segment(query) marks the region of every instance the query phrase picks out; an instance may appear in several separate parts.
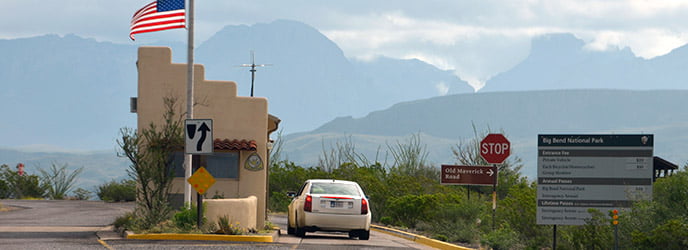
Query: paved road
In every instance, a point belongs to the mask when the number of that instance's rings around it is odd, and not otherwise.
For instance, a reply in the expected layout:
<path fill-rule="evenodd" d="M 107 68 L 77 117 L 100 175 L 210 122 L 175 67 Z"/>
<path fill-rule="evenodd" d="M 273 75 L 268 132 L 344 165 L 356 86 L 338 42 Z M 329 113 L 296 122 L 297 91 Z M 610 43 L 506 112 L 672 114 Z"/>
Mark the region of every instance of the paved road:
<path fill-rule="evenodd" d="M 0 212 L 0 249 L 103 249 L 104 247 L 99 243 L 95 232 L 111 224 L 115 218 L 134 208 L 132 203 L 107 203 L 99 201 L 57 201 L 35 200 L 0 200 L 3 205 L 17 208 L 10 211 Z"/>
<path fill-rule="evenodd" d="M 269 218 L 271 222 L 282 228 L 279 242 L 282 244 L 290 245 L 300 249 L 321 249 L 325 248 L 330 249 L 434 249 L 424 245 L 376 231 L 371 231 L 371 235 L 369 240 L 349 239 L 348 233 L 326 232 L 307 232 L 305 237 L 301 238 L 293 235 L 287 235 L 286 231 L 287 225 L 287 220 L 286 215 L 274 215 Z"/>
<path fill-rule="evenodd" d="M 136 240 L 123 239 L 114 232 L 103 231 L 117 217 L 133 209 L 134 203 L 108 203 L 95 201 L 0 200 L 2 204 L 20 208 L 6 212 L 0 212 L 0 249 L 117 249 L 300 249 L 326 249 L 330 250 L 359 249 L 431 249 L 414 242 L 382 233 L 371 231 L 370 240 L 365 241 L 348 238 L 348 234 L 342 233 L 307 233 L 306 237 L 301 238 L 286 234 L 286 230 L 282 230 L 282 234 L 276 243 L 236 243 L 205 241 L 170 241 Z M 278 215 L 270 218 L 273 223 L 282 228 L 286 228 L 286 217 Z M 96 235 L 96 231 L 100 231 L 101 241 Z"/>

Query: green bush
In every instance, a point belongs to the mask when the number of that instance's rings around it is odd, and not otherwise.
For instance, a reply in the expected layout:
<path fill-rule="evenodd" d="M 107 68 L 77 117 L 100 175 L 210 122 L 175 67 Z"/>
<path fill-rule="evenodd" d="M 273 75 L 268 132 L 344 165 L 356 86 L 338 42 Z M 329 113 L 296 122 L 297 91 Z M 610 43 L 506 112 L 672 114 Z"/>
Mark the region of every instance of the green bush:
<path fill-rule="evenodd" d="M 41 174 L 41 180 L 46 187 L 47 188 L 47 192 L 46 196 L 51 199 L 57 200 L 61 200 L 65 198 L 68 192 L 72 189 L 76 182 L 78 175 L 83 171 L 83 167 L 74 170 L 70 173 L 67 172 L 68 165 L 64 164 L 58 167 L 57 163 L 53 163 L 48 170 L 38 169 Z"/>
<path fill-rule="evenodd" d="M 221 234 L 232 235 L 242 235 L 246 233 L 246 230 L 240 226 L 239 222 L 233 223 L 232 222 L 229 218 L 229 217 L 225 215 L 226 216 L 220 216 L 218 219 L 218 225 L 219 229 L 217 232 Z"/>
<path fill-rule="evenodd" d="M 74 197 L 78 200 L 89 200 L 91 197 L 92 192 L 82 188 L 77 188 L 77 189 L 73 191 Z"/>
<path fill-rule="evenodd" d="M 585 225 L 577 226 L 571 226 L 563 227 L 561 231 L 561 236 L 563 240 L 560 245 L 563 247 L 568 247 L 576 249 L 611 249 L 613 246 L 613 231 L 610 221 L 610 216 L 604 214 L 597 209 L 589 208 L 588 211 L 592 218 L 585 219 L 586 223 Z"/>
<path fill-rule="evenodd" d="M 424 195 L 405 195 L 397 198 L 393 197 L 389 199 L 387 210 L 389 214 L 398 225 L 407 227 L 414 228 L 419 221 L 428 221 L 431 210 L 438 207 L 439 204 L 433 195 Z"/>
<path fill-rule="evenodd" d="M 0 168 L 0 185 L 0 196 L 5 196 L 0 198 L 13 198 L 17 199 L 38 198 L 43 198 L 46 193 L 47 187 L 41 183 L 39 176 L 26 174 L 21 176 L 15 171 L 11 170 L 8 165 L 2 165 Z"/>
<path fill-rule="evenodd" d="M 134 220 L 134 213 L 132 212 L 128 212 L 123 215 L 119 217 L 116 218 L 113 224 L 114 227 L 118 229 L 132 229 L 132 227 Z"/>
<path fill-rule="evenodd" d="M 634 236 L 633 242 L 636 247 L 642 249 L 688 249 L 688 223 L 686 223 L 685 219 L 672 219 L 661 225 L 660 225 L 647 234 L 636 232 L 632 235 Z"/>
<path fill-rule="evenodd" d="M 1 175 L 0 178 L 0 199 L 5 199 L 9 198 L 11 194 L 9 186 L 6 181 L 1 178 Z"/>
<path fill-rule="evenodd" d="M 493 250 L 512 249 L 524 249 L 525 247 L 521 244 L 519 240 L 518 233 L 506 225 L 504 225 L 496 230 L 490 232 L 483 236 L 481 243 L 490 246 Z"/>
<path fill-rule="evenodd" d="M 189 209 L 187 206 L 183 206 L 179 212 L 175 213 L 172 219 L 172 223 L 181 231 L 190 231 L 197 228 L 198 212 L 196 205 L 191 205 Z M 202 220 L 202 224 L 206 223 L 207 219 L 204 217 Z"/>
<path fill-rule="evenodd" d="M 104 201 L 110 202 L 125 201 L 136 201 L 136 182 L 133 180 L 122 180 L 119 182 L 113 180 L 98 187 L 96 193 L 99 198 Z"/>
<path fill-rule="evenodd" d="M 444 200 L 436 207 L 429 220 L 430 227 L 427 231 L 437 234 L 445 234 L 449 241 L 455 242 L 474 243 L 479 239 L 480 231 L 479 217 L 482 212 L 487 210 L 483 203 L 473 202 L 468 202 L 463 200 L 459 201 L 452 201 Z"/>
<path fill-rule="evenodd" d="M 448 241 L 448 237 L 442 234 L 436 234 L 433 238 L 440 241 L 446 242 Z"/>
<path fill-rule="evenodd" d="M 385 216 L 381 218 L 380 219 L 380 223 L 382 223 L 384 225 L 392 225 L 393 223 L 393 219 L 389 216 Z"/>

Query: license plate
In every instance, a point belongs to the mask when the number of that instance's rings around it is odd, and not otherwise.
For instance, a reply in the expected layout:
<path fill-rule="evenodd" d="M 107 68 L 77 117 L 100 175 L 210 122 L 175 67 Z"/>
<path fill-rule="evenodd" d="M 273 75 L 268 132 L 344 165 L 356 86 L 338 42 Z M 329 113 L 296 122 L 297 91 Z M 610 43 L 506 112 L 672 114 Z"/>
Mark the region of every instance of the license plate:
<path fill-rule="evenodd" d="M 343 202 L 339 201 L 330 201 L 330 207 L 333 208 L 338 208 L 343 207 Z"/>

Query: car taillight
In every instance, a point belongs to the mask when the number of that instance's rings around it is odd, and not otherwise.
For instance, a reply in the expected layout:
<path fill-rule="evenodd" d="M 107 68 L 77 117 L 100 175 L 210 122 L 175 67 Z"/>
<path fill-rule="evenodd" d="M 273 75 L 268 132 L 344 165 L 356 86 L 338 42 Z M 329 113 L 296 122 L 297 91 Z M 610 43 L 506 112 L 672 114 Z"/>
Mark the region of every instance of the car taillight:
<path fill-rule="evenodd" d="M 363 199 L 361 201 L 361 214 L 367 214 L 368 212 L 368 205 L 367 200 Z"/>
<path fill-rule="evenodd" d="M 312 210 L 312 197 L 309 195 L 307 195 L 305 200 L 304 207 L 304 211 L 309 212 L 313 211 Z"/>

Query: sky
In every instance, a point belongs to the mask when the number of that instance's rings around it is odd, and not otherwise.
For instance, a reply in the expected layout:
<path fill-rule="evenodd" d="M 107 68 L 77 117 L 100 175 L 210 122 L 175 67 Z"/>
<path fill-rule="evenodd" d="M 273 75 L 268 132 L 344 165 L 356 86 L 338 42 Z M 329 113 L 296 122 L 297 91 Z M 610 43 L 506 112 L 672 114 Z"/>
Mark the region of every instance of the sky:
<path fill-rule="evenodd" d="M 542 34 L 555 33 L 570 33 L 587 43 L 586 48 L 592 50 L 611 50 L 629 48 L 639 57 L 647 59 L 663 55 L 688 42 L 688 0 L 626 0 L 620 1 L 558 0 L 478 0 L 473 1 L 451 0 L 382 0 L 378 1 L 362 0 L 333 1 L 297 0 L 292 1 L 274 0 L 235 1 L 229 0 L 195 0 L 195 42 L 197 46 L 227 25 L 250 25 L 284 19 L 300 21 L 317 29 L 340 47 L 346 56 L 353 59 L 368 60 L 381 56 L 407 59 L 416 58 L 446 70 L 453 70 L 457 76 L 467 81 L 477 90 L 491 77 L 514 66 L 528 55 L 531 39 Z M 72 34 L 105 42 L 136 44 L 149 44 L 161 40 L 186 41 L 186 30 L 179 30 L 139 34 L 136 41 L 129 40 L 128 33 L 132 14 L 152 0 L 67 0 L 55 1 L 33 0 L 4 0 L 0 12 L 0 40 L 51 34 L 65 35 Z"/>

